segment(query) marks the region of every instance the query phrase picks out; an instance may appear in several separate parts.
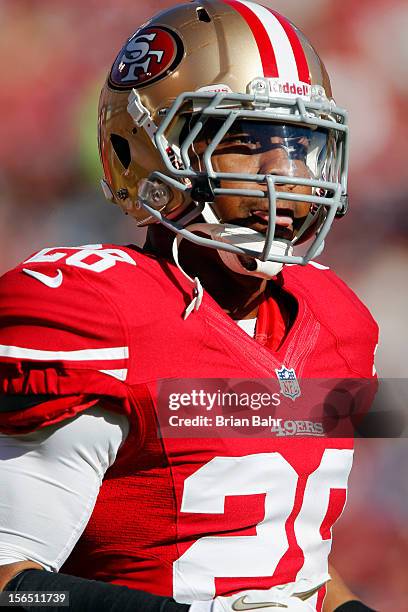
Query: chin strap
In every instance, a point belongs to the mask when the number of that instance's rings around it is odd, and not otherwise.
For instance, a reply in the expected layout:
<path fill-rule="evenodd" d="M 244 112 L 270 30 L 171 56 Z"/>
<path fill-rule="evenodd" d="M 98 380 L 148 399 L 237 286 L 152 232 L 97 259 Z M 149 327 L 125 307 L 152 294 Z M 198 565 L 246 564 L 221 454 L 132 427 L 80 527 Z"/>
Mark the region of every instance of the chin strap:
<path fill-rule="evenodd" d="M 250 228 L 243 227 L 230 224 L 210 223 L 196 223 L 185 228 L 192 232 L 199 232 L 204 234 L 215 240 L 246 249 L 257 252 L 261 254 L 264 248 L 265 241 L 265 237 L 261 234 Z M 243 255 L 239 255 L 219 249 L 216 249 L 224 265 L 236 273 L 252 276 L 264 279 L 270 279 L 276 276 L 282 270 L 284 263 L 273 261 L 263 261 L 259 259 Z M 274 240 L 269 254 L 280 256 L 291 255 L 293 250 L 290 244 L 282 240 Z"/>
<path fill-rule="evenodd" d="M 218 250 L 218 253 L 221 259 L 226 266 L 233 271 L 240 274 L 253 276 L 264 279 L 269 279 L 274 277 L 284 268 L 282 263 L 268 261 L 264 262 L 260 260 L 243 256 L 239 256 L 225 251 Z M 247 260 L 248 262 L 248 266 L 244 265 Z"/>
<path fill-rule="evenodd" d="M 183 319 L 186 320 L 191 313 L 198 310 L 202 302 L 203 296 L 204 291 L 201 283 L 198 277 L 191 278 L 184 270 L 181 265 L 179 261 L 178 252 L 178 248 L 181 241 L 183 239 L 183 235 L 177 235 L 174 239 L 172 247 L 172 253 L 174 261 L 177 267 L 180 271 L 194 286 L 193 293 L 193 297 L 190 303 L 187 307 L 183 315 Z"/>
<path fill-rule="evenodd" d="M 265 242 L 265 237 L 261 234 L 249 228 L 245 228 L 229 224 L 220 224 L 220 221 L 214 212 L 210 203 L 206 203 L 201 214 L 204 218 L 207 224 L 194 224 L 187 228 L 190 230 L 198 230 L 214 239 L 237 246 L 246 247 L 252 250 L 262 253 Z M 273 278 L 282 270 L 284 263 L 265 261 L 245 256 L 241 256 L 222 250 L 217 250 L 220 257 L 226 267 L 237 273 L 267 279 Z M 291 255 L 294 249 L 284 241 L 274 240 L 271 253 L 275 255 Z M 244 264 L 248 262 L 247 266 Z"/>

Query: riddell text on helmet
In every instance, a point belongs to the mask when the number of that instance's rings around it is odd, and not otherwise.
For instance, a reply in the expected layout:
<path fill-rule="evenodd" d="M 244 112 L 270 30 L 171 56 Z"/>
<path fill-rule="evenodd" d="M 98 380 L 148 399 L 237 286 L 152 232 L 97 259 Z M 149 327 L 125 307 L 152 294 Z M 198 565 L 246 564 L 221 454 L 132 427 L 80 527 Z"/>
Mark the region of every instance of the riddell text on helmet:
<path fill-rule="evenodd" d="M 299 97 L 310 100 L 312 91 L 311 85 L 301 82 L 296 82 L 282 81 L 278 79 L 268 79 L 269 83 L 270 90 L 272 94 Z"/>

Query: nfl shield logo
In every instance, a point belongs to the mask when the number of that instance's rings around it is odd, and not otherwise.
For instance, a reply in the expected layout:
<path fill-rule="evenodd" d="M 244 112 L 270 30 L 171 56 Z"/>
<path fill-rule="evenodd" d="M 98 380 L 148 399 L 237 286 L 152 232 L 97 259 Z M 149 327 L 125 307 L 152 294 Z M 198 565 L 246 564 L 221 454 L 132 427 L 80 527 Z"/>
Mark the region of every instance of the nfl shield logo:
<path fill-rule="evenodd" d="M 275 369 L 276 374 L 279 381 L 281 393 L 285 396 L 295 401 L 295 399 L 301 395 L 301 392 L 294 368 L 289 369 L 283 366 L 279 369 Z"/>

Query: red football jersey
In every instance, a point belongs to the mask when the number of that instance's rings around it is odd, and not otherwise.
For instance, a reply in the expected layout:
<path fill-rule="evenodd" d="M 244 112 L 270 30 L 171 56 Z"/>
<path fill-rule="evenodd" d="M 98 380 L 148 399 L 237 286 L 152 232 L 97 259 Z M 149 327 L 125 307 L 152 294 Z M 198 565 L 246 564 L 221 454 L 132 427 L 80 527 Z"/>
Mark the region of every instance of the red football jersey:
<path fill-rule="evenodd" d="M 56 398 L 22 411 L 0 413 L 0 430 L 10 433 L 26 431 L 68 418 L 102 398 L 110 408 L 128 414 L 131 431 L 112 468 L 107 472 L 91 519 L 62 571 L 175 597 L 179 601 L 189 602 L 250 588 L 264 588 L 306 579 L 316 586 L 327 580 L 327 559 L 331 544 L 331 528 L 343 510 L 352 458 L 352 440 L 347 438 L 229 437 L 160 438 L 156 383 L 161 380 L 202 379 L 276 379 L 276 369 L 293 369 L 298 377 L 330 379 L 373 378 L 373 355 L 379 331 L 371 316 L 352 291 L 329 270 L 314 265 L 285 267 L 281 276 L 282 289 L 297 299 L 298 311 L 289 333 L 276 351 L 271 350 L 273 309 L 266 299 L 259 310 L 256 339 L 251 338 L 232 321 L 206 292 L 200 309 L 183 321 L 183 313 L 191 298 L 192 286 L 173 264 L 128 247 L 93 245 L 84 247 L 45 249 L 0 278 L 0 367 L 2 392 L 12 394 L 47 394 Z M 317 610 L 321 609 L 322 591 L 313 599 Z"/>

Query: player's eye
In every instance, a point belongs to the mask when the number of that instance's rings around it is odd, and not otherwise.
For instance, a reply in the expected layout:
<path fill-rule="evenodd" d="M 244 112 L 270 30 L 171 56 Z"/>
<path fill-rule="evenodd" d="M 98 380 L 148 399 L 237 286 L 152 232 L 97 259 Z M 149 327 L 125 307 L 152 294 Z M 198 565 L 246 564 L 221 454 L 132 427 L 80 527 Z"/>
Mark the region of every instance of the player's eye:
<path fill-rule="evenodd" d="M 290 151 L 291 158 L 294 159 L 306 161 L 307 155 L 308 150 L 306 144 L 302 142 L 296 141 L 295 142 L 289 144 L 288 150 Z"/>
<path fill-rule="evenodd" d="M 247 144 L 255 146 L 257 144 L 256 140 L 252 135 L 248 134 L 228 134 L 222 139 L 221 143 L 232 144 Z"/>

